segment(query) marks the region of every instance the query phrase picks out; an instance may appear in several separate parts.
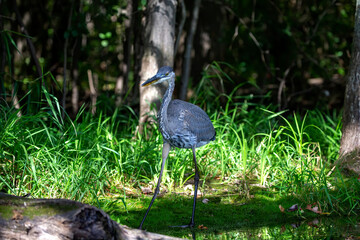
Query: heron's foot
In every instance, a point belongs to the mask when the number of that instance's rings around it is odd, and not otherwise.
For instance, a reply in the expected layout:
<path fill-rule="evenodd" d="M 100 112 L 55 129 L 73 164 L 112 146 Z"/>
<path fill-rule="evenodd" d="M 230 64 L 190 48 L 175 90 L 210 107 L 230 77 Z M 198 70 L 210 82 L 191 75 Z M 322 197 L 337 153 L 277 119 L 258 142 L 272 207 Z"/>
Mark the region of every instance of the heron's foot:
<path fill-rule="evenodd" d="M 193 222 L 188 223 L 190 224 L 183 225 L 171 226 L 169 227 L 178 228 L 191 228 L 195 227 L 195 223 Z"/>
<path fill-rule="evenodd" d="M 187 225 L 183 225 L 171 226 L 169 227 L 176 228 L 191 228 L 195 227 L 189 224 L 185 224 Z"/>

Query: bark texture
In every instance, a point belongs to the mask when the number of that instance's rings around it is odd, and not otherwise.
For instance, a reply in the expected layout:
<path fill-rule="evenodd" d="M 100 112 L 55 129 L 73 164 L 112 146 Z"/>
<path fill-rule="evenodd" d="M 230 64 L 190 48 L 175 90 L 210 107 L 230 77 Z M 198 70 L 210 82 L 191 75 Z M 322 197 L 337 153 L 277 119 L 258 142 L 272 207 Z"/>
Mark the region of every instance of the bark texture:
<path fill-rule="evenodd" d="M 114 221 L 103 211 L 92 206 L 69 200 L 61 199 L 33 199 L 22 197 L 18 197 L 0 193 L 0 239 L 23 240 L 35 240 L 50 239 L 54 240 L 87 239 L 105 239 L 109 240 L 126 239 L 155 239 L 174 240 L 179 239 L 136 229 L 132 229 L 124 225 L 120 225 Z"/>
<path fill-rule="evenodd" d="M 162 1 L 158 0 L 149 0 L 147 4 L 146 15 L 146 23 L 144 35 L 144 53 L 141 61 L 140 84 L 155 74 L 160 67 L 166 65 L 173 66 L 174 58 L 175 30 L 176 0 L 166 0 Z M 151 115 L 155 115 L 155 111 L 150 112 L 150 105 L 155 103 L 157 107 L 157 110 L 160 105 L 160 101 L 166 89 L 164 85 L 158 84 L 160 85 L 150 86 L 144 88 L 140 86 L 140 108 L 139 131 L 142 132 L 143 124 L 148 121 Z"/>
<path fill-rule="evenodd" d="M 340 164 L 345 170 L 353 173 L 360 174 L 360 10 L 360 0 L 357 0 L 356 5 L 355 25 L 354 29 L 353 46 L 350 67 L 347 82 L 345 95 L 343 120 L 342 136 L 340 150 Z"/>

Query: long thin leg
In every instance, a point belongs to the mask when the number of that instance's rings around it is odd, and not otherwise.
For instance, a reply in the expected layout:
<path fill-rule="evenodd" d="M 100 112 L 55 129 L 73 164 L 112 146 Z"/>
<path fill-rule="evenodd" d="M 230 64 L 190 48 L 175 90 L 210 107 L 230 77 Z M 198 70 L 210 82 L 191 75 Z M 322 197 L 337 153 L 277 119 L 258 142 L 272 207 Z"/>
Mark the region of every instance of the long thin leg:
<path fill-rule="evenodd" d="M 199 180 L 199 173 L 196 160 L 196 155 L 195 146 L 192 147 L 194 165 L 195 167 L 194 185 L 194 194 L 193 207 L 191 220 L 189 224 L 176 226 L 171 226 L 174 227 L 179 227 L 184 228 L 191 227 L 191 228 L 195 226 L 195 221 L 194 223 L 195 216 L 196 202 L 197 196 L 197 192 Z"/>
<path fill-rule="evenodd" d="M 193 207 L 191 220 L 189 226 L 190 227 L 194 227 L 195 225 L 194 218 L 195 220 L 195 214 L 196 204 L 197 194 L 199 179 L 199 173 L 196 160 L 196 155 L 195 146 L 193 146 L 192 149 L 193 155 L 193 159 L 195 168 L 194 185 L 195 185 L 194 190 L 194 196 Z"/>
<path fill-rule="evenodd" d="M 160 185 L 164 168 L 166 160 L 168 156 L 170 149 L 170 144 L 168 143 L 164 143 L 163 145 L 162 158 L 162 162 L 161 169 L 158 181 L 153 197 L 147 210 L 144 217 L 143 218 L 139 227 L 139 229 L 142 229 L 143 224 L 150 210 L 150 209 L 158 194 L 160 189 Z"/>

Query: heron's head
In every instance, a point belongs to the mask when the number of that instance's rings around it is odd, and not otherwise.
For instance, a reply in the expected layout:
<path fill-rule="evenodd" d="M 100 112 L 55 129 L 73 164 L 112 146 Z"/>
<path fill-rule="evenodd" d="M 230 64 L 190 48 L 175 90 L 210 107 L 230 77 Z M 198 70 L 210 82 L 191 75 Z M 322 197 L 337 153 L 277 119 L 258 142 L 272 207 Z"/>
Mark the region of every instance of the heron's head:
<path fill-rule="evenodd" d="M 147 86 L 149 85 L 162 83 L 162 82 L 170 80 L 170 79 L 175 77 L 175 74 L 173 70 L 170 66 L 163 66 L 165 67 L 161 67 L 155 75 L 147 80 L 141 85 L 143 86 Z"/>

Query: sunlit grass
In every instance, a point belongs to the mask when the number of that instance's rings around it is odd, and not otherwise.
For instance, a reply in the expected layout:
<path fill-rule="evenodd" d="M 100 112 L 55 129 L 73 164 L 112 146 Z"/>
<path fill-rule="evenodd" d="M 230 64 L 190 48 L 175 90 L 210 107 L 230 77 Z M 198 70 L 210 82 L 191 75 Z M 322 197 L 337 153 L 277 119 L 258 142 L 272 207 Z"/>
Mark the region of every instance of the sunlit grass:
<path fill-rule="evenodd" d="M 47 106 L 38 113 L 31 116 L 18 117 L 16 109 L 3 107 L 1 122 L 1 190 L 16 195 L 32 194 L 37 197 L 59 197 L 91 202 L 97 202 L 98 196 L 113 192 L 125 195 L 124 187 L 137 188 L 151 183 L 153 187 L 159 175 L 162 139 L 156 126 L 151 129 L 146 128 L 143 136 L 139 135 L 135 136 L 137 120 L 133 111 L 127 107 L 113 111 L 113 115 L 108 116 L 101 113 L 94 117 L 83 108 L 74 121 L 67 117 L 62 121 L 59 104 L 55 97 L 45 91 Z M 321 201 L 327 210 L 344 211 L 339 202 L 338 196 L 333 196 L 340 191 L 341 195 L 348 193 L 343 189 L 347 186 L 338 171 L 334 171 L 332 165 L 337 158 L 340 136 L 340 117 L 323 114 L 318 111 L 310 111 L 303 117 L 296 114 L 277 113 L 258 105 L 245 112 L 240 104 L 233 107 L 227 106 L 223 109 L 208 111 L 217 132 L 217 137 L 215 141 L 197 150 L 203 180 L 218 178 L 230 181 L 236 179 L 251 180 L 255 179 L 266 188 L 274 188 L 281 194 L 295 194 L 307 201 Z M 177 149 L 170 154 L 162 184 L 170 191 L 178 186 L 183 186 L 186 181 L 192 177 L 193 169 L 190 150 Z M 352 201 L 346 201 L 353 206 Z"/>

